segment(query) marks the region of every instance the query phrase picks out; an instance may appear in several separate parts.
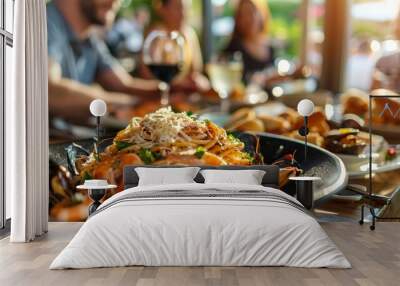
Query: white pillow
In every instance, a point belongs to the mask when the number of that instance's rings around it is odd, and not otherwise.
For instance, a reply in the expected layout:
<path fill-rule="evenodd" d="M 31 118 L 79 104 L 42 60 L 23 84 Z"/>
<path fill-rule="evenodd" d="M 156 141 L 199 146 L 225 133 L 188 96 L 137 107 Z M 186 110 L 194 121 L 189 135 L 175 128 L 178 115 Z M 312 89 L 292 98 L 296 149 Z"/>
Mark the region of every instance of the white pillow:
<path fill-rule="evenodd" d="M 138 175 L 139 179 L 138 186 L 155 185 L 176 184 L 195 183 L 194 179 L 198 173 L 200 169 L 199 167 L 193 167 L 171 168 L 145 168 L 139 167 L 134 169 Z"/>
<path fill-rule="evenodd" d="M 227 183 L 240 184 L 257 185 L 261 185 L 264 176 L 266 172 L 261 170 L 225 170 L 207 169 L 200 172 L 204 178 L 205 184 L 214 183 Z"/>

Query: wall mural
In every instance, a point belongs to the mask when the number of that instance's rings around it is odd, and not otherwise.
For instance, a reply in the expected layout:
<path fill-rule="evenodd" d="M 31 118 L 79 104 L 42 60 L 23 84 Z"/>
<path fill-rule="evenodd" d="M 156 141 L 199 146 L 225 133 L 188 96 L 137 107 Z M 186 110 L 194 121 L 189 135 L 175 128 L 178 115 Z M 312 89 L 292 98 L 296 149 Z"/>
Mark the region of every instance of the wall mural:
<path fill-rule="evenodd" d="M 321 61 L 316 61 L 320 56 L 320 43 L 310 43 L 310 63 L 300 63 L 301 13 L 301 1 L 228 1 L 224 4 L 214 4 L 207 13 L 202 13 L 200 1 L 193 1 L 192 6 L 187 6 L 185 0 L 163 1 L 108 1 L 104 6 L 93 0 L 71 1 L 47 0 L 49 72 L 50 145 L 50 190 L 49 207 L 50 219 L 54 221 L 86 221 L 94 196 L 96 203 L 124 190 L 123 179 L 124 167 L 130 165 L 242 165 L 275 164 L 280 167 L 279 185 L 282 190 L 293 195 L 294 183 L 288 179 L 299 174 L 323 178 L 316 186 L 316 201 L 331 197 L 345 187 L 347 175 L 351 178 L 365 177 L 368 172 L 369 139 L 368 134 L 368 90 L 349 89 L 341 96 L 339 105 L 333 104 L 337 99 L 330 92 L 318 89 Z M 377 170 L 394 170 L 400 167 L 399 147 L 400 105 L 397 98 L 374 98 L 371 121 L 374 125 L 373 149 L 377 152 L 375 166 Z M 92 179 L 105 179 L 111 186 L 104 197 L 93 189 L 89 198 L 88 190 L 77 187 Z M 208 40 L 216 43 L 215 50 L 210 54 L 203 54 L 207 39 L 199 40 L 203 15 L 212 35 Z M 380 87 L 395 91 L 397 82 L 383 67 L 380 71 L 382 81 Z M 298 112 L 298 103 L 306 98 L 314 102 L 315 106 L 309 113 Z M 319 23 L 324 16 L 324 4 L 313 4 L 312 16 Z M 105 106 L 89 108 L 94 99 L 104 102 Z M 254 34 L 252 39 L 264 39 L 259 42 L 247 43 L 249 30 Z M 323 27 L 319 24 L 315 28 L 323 34 Z M 257 51 L 249 50 L 247 46 L 258 47 Z M 311 144 L 305 151 L 303 141 Z M 204 64 L 203 55 L 211 60 Z"/>

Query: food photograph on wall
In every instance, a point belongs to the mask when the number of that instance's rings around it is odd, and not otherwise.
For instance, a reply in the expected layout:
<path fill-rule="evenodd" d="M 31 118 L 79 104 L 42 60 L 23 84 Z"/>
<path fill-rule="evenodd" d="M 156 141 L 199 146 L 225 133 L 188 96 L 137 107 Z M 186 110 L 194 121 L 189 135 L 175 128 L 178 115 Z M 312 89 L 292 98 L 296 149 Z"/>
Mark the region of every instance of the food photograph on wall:
<path fill-rule="evenodd" d="M 218 285 L 239 286 L 288 285 L 330 285 L 399 286 L 400 263 L 400 0 L 17 0 L 0 0 L 0 285 L 132 285 L 143 286 Z"/>

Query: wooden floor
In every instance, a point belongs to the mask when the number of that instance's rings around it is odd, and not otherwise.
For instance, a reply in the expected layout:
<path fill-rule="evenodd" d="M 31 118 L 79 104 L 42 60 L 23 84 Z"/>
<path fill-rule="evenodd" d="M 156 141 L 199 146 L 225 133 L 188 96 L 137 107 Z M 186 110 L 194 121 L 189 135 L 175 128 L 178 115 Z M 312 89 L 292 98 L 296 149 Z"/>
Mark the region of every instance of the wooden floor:
<path fill-rule="evenodd" d="M 386 286 L 399 285 L 400 263 L 400 223 L 379 223 L 375 232 L 369 230 L 368 225 L 360 226 L 354 223 L 346 222 L 322 223 L 323 227 L 332 239 L 344 253 L 352 264 L 353 268 L 348 270 L 332 269 L 310 269 L 279 267 L 135 267 L 100 269 L 74 270 L 48 270 L 49 264 L 74 235 L 81 225 L 80 223 L 50 223 L 50 229 L 48 234 L 32 243 L 28 244 L 10 244 L 7 238 L 0 241 L 0 285 L 5 286 L 66 285 L 70 286 L 105 285 L 133 285 L 142 286 L 165 285 L 169 286 L 190 285 L 220 285 L 233 286 L 237 285 L 248 286 L 275 285 L 378 285 Z"/>

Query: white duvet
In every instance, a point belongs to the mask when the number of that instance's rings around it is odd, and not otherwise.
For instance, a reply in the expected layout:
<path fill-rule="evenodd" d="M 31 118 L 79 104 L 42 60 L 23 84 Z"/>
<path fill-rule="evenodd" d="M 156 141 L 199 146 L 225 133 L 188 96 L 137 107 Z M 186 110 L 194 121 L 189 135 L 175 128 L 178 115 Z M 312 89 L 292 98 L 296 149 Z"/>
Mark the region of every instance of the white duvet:
<path fill-rule="evenodd" d="M 101 205 L 98 212 L 87 221 L 68 245 L 51 264 L 50 269 L 108 267 L 135 265 L 154 266 L 279 266 L 349 268 L 350 264 L 313 217 L 295 207 L 277 200 L 266 200 L 262 198 L 242 197 L 196 197 L 146 198 L 130 200 L 121 200 L 137 192 L 179 190 L 196 191 L 205 193 L 213 191 L 254 191 L 262 191 L 274 196 L 299 204 L 295 199 L 275 189 L 251 185 L 209 184 L 185 184 L 181 185 L 145 186 L 132 188 L 113 196 Z"/>

